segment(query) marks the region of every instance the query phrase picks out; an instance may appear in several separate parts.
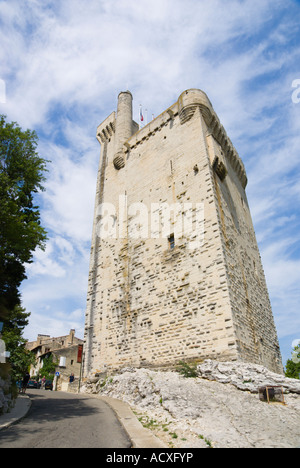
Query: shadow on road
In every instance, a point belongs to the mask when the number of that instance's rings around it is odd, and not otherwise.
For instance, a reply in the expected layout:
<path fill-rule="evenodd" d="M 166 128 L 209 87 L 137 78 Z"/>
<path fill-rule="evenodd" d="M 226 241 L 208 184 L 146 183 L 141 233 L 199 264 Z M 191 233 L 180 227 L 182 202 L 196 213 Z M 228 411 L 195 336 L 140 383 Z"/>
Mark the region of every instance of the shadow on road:
<path fill-rule="evenodd" d="M 51 447 L 56 446 L 89 446 L 97 444 L 100 439 L 103 447 L 108 447 L 113 434 L 120 434 L 121 443 L 128 447 L 128 439 L 124 432 L 115 415 L 108 406 L 100 400 L 87 397 L 83 395 L 30 389 L 25 393 L 30 397 L 32 404 L 27 416 L 17 424 L 6 430 L 0 432 L 0 447 L 11 446 L 28 446 L 30 447 L 47 446 Z"/>

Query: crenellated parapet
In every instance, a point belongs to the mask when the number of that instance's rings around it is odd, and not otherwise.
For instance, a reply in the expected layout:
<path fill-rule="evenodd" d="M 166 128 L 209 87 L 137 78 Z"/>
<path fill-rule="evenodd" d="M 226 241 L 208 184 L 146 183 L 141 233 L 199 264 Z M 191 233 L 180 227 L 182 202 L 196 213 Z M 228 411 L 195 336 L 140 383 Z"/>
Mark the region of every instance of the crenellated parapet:
<path fill-rule="evenodd" d="M 103 123 L 98 126 L 97 131 L 97 138 L 101 145 L 101 143 L 109 142 L 115 132 L 116 126 L 116 121 L 115 112 L 112 112 L 105 120 Z"/>
<path fill-rule="evenodd" d="M 199 108 L 209 131 L 220 145 L 226 158 L 229 162 L 239 178 L 244 189 L 247 184 L 247 178 L 245 168 L 243 163 L 227 134 L 212 106 L 207 96 L 203 91 L 196 89 L 191 89 L 183 92 L 178 99 L 178 110 L 181 124 L 187 123 L 193 116 L 197 108 Z"/>
<path fill-rule="evenodd" d="M 122 169 L 125 165 L 126 154 L 137 146 L 142 142 L 149 139 L 154 134 L 171 121 L 178 117 L 181 125 L 187 124 L 193 117 L 197 109 L 199 109 L 208 129 L 209 134 L 211 134 L 221 147 L 226 160 L 228 161 L 238 177 L 244 189 L 247 184 L 247 177 L 244 165 L 214 110 L 210 101 L 205 93 L 198 89 L 190 89 L 185 91 L 179 96 L 178 101 L 140 130 L 137 125 L 132 119 L 132 94 L 128 91 L 119 94 L 117 116 L 114 111 L 97 129 L 97 137 L 100 143 L 109 142 L 113 134 L 115 134 L 115 155 L 113 161 L 114 166 L 118 170 Z"/>

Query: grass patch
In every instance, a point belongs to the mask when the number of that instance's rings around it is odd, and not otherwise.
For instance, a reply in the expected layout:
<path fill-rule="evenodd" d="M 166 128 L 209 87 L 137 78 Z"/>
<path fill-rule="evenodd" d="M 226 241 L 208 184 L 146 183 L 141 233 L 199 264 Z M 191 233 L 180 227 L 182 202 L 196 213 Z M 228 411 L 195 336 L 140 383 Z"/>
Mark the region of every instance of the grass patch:
<path fill-rule="evenodd" d="M 204 435 L 199 434 L 198 437 L 199 438 L 205 441 L 205 442 L 208 446 L 209 448 L 213 448 L 211 441 L 203 436 Z"/>

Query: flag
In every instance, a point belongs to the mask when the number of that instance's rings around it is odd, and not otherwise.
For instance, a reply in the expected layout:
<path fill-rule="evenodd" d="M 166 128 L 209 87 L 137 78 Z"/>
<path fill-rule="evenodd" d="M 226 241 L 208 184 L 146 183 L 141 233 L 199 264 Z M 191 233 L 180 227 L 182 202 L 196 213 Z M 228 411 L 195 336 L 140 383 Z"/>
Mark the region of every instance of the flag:
<path fill-rule="evenodd" d="M 77 356 L 77 363 L 82 363 L 82 357 L 83 349 L 83 345 L 78 345 Z"/>
<path fill-rule="evenodd" d="M 140 106 L 140 120 L 142 123 L 144 119 L 142 111 L 142 106 Z"/>

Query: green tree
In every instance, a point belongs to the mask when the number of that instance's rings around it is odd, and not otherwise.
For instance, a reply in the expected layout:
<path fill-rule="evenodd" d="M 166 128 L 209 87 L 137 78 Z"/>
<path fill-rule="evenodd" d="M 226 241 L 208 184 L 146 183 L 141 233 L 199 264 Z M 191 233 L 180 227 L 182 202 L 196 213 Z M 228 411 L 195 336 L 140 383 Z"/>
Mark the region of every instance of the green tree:
<path fill-rule="evenodd" d="M 5 343 L 6 349 L 10 354 L 9 360 L 11 364 L 11 376 L 14 381 L 20 380 L 24 374 L 34 362 L 35 358 L 34 354 L 25 348 L 26 341 L 22 336 L 23 330 L 28 323 L 28 319 L 31 313 L 26 313 L 25 309 L 20 306 L 15 306 L 15 308 L 10 312 L 9 317 L 4 323 L 2 338 Z"/>
<path fill-rule="evenodd" d="M 20 303 L 20 297 L 19 288 L 22 281 L 26 278 L 25 269 L 25 264 L 31 262 L 33 253 L 36 247 L 45 248 L 46 232 L 40 224 L 40 215 L 39 208 L 34 205 L 34 194 L 45 189 L 43 185 L 47 161 L 38 156 L 37 149 L 38 139 L 35 132 L 29 130 L 23 131 L 15 122 L 7 124 L 5 116 L 0 115 L 0 319 L 8 315 L 13 308 Z"/>
<path fill-rule="evenodd" d="M 32 262 L 33 252 L 38 247 L 44 249 L 46 240 L 46 232 L 40 224 L 40 215 L 39 208 L 34 203 L 34 195 L 44 190 L 43 183 L 45 179 L 46 166 L 47 162 L 38 155 L 37 150 L 38 139 L 35 132 L 29 130 L 23 131 L 16 122 L 8 123 L 4 115 L 0 115 L 0 322 L 3 322 L 2 338 L 6 346 L 6 350 L 10 352 L 11 374 L 14 380 L 19 379 L 28 368 L 32 361 L 32 354 L 25 349 L 25 341 L 22 337 L 23 330 L 28 323 L 29 314 L 21 306 L 19 287 L 26 277 L 25 268 L 26 263 Z"/>
<path fill-rule="evenodd" d="M 53 380 L 55 372 L 55 369 L 59 362 L 53 361 L 53 357 L 52 354 L 49 354 L 49 356 L 45 357 L 43 361 L 43 366 L 41 370 L 40 371 L 40 376 L 45 376 L 47 380 Z"/>
<path fill-rule="evenodd" d="M 287 360 L 286 367 L 285 375 L 290 378 L 299 379 L 300 373 L 300 344 L 298 344 L 293 350 L 291 359 Z"/>

